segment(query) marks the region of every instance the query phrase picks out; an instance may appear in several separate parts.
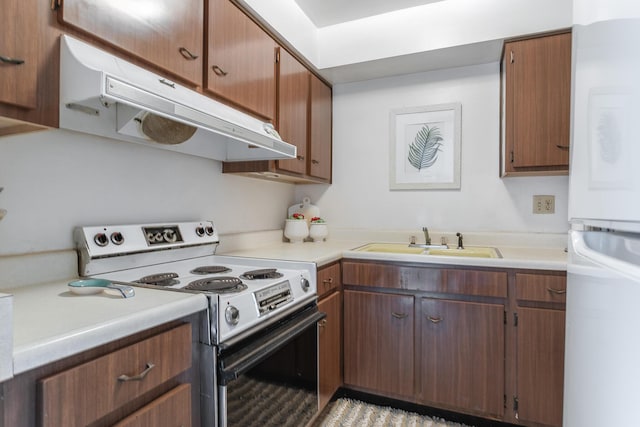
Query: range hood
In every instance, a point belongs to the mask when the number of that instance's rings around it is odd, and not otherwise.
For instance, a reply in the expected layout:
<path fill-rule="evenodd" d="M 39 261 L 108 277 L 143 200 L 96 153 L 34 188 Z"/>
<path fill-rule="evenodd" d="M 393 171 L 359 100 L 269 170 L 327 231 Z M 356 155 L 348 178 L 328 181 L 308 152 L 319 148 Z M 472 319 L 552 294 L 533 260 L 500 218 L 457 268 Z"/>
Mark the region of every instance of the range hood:
<path fill-rule="evenodd" d="M 296 147 L 283 141 L 271 125 L 232 108 L 124 60 L 64 34 L 61 38 L 60 76 L 60 128 L 136 143 L 222 161 L 262 160 L 296 158 Z"/>

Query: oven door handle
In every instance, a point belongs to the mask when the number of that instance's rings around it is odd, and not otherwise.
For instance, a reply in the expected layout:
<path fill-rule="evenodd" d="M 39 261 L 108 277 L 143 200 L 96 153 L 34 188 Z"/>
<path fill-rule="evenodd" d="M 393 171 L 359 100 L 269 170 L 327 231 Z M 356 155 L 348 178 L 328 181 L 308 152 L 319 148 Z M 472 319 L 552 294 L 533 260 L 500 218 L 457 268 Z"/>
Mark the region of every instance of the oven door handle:
<path fill-rule="evenodd" d="M 326 317 L 326 313 L 318 311 L 317 307 L 313 307 L 312 309 L 308 309 L 271 331 L 265 335 L 260 337 L 239 349 L 228 354 L 221 354 L 219 360 L 219 376 L 218 381 L 223 387 L 243 374 L 295 338 L 310 327 L 317 325 L 318 322 Z"/>

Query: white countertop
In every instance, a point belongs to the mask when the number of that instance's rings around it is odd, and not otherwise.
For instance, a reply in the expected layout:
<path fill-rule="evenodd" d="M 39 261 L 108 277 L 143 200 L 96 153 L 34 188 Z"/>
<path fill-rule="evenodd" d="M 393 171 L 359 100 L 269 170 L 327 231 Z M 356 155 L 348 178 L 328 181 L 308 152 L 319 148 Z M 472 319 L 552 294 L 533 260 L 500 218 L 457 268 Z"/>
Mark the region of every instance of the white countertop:
<path fill-rule="evenodd" d="M 206 309 L 207 305 L 206 297 L 201 294 L 166 292 L 143 288 L 135 288 L 136 296 L 126 299 L 111 293 L 104 292 L 91 295 L 77 295 L 69 292 L 66 281 L 19 287 L 2 291 L 13 295 L 13 321 L 14 329 L 13 352 L 13 374 L 15 375 L 63 358 L 194 313 Z"/>
<path fill-rule="evenodd" d="M 232 251 L 224 255 L 279 259 L 315 262 L 319 267 L 343 258 L 421 263 L 426 264 L 453 265 L 504 268 L 515 268 L 566 271 L 567 255 L 563 247 L 528 247 L 496 246 L 502 254 L 502 258 L 491 258 L 453 257 L 441 256 L 363 252 L 352 250 L 374 241 L 339 240 L 328 240 L 324 242 L 287 243 L 285 242 L 262 246 L 258 248 Z"/>

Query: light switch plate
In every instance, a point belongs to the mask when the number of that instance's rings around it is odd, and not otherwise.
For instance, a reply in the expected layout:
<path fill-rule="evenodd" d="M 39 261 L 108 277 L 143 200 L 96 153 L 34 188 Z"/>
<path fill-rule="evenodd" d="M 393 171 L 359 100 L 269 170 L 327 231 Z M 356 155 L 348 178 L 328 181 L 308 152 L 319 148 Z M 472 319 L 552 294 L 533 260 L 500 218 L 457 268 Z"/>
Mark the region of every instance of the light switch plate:
<path fill-rule="evenodd" d="M 551 214 L 555 213 L 555 195 L 533 195 L 533 214 Z"/>

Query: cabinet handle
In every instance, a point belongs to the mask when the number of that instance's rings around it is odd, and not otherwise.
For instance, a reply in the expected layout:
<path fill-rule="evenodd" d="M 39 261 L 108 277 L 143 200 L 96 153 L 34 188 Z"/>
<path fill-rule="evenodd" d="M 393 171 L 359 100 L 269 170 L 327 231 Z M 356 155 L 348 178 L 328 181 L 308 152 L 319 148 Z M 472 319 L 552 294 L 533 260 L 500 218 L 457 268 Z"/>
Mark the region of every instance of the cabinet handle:
<path fill-rule="evenodd" d="M 566 294 L 566 289 L 556 289 L 547 287 L 547 291 L 551 293 L 560 295 L 565 294 Z"/>
<path fill-rule="evenodd" d="M 400 319 L 406 318 L 408 315 L 406 313 L 402 313 L 392 312 L 392 316 L 395 318 Z"/>
<path fill-rule="evenodd" d="M 160 81 L 159 82 L 172 88 L 175 88 L 175 83 L 172 82 L 163 78 L 158 80 Z"/>
<path fill-rule="evenodd" d="M 297 158 L 299 160 L 304 160 L 305 158 L 304 156 L 298 155 Z"/>
<path fill-rule="evenodd" d="M 221 76 L 226 76 L 228 73 L 218 66 L 213 64 L 212 69 L 216 75 Z"/>
<path fill-rule="evenodd" d="M 8 57 L 0 55 L 0 62 L 8 64 L 19 65 L 23 64 L 25 61 L 21 59 L 13 58 Z"/>
<path fill-rule="evenodd" d="M 326 325 L 327 321 L 326 319 L 322 319 L 318 324 L 319 327 L 324 328 Z"/>
<path fill-rule="evenodd" d="M 320 162 L 314 159 L 311 160 L 312 164 L 319 164 Z"/>
<path fill-rule="evenodd" d="M 568 145 L 561 145 L 557 144 L 556 147 L 563 150 L 569 150 L 570 146 Z"/>
<path fill-rule="evenodd" d="M 198 58 L 200 56 L 192 54 L 188 49 L 184 47 L 180 47 L 179 50 L 180 53 L 185 59 L 190 60 L 194 60 Z"/>
<path fill-rule="evenodd" d="M 146 376 L 155 366 L 153 363 L 147 363 L 145 368 L 140 374 L 133 376 L 129 376 L 125 374 L 121 375 L 117 378 L 118 380 L 123 382 L 130 381 L 139 381 L 143 380 Z"/>
<path fill-rule="evenodd" d="M 324 279 L 322 283 L 326 285 L 334 284 L 333 283 L 333 278 L 328 278 L 330 279 Z"/>
<path fill-rule="evenodd" d="M 443 319 L 441 317 L 427 316 L 428 320 L 435 324 L 442 322 Z"/>
<path fill-rule="evenodd" d="M 514 52 L 512 51 L 510 51 L 510 63 L 512 63 L 512 65 L 515 61 L 514 56 Z"/>

